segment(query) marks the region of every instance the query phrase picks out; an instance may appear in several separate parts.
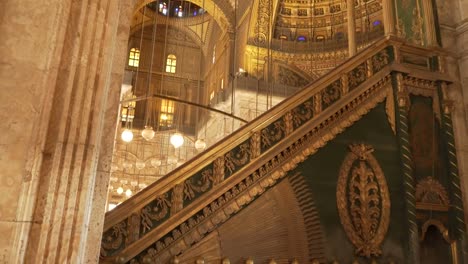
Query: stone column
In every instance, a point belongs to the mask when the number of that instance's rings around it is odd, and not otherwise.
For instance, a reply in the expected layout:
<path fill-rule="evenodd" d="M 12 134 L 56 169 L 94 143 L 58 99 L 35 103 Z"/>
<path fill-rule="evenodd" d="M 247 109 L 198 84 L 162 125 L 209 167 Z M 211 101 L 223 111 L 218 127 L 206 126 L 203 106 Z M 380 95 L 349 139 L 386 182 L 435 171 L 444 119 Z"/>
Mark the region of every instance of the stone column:
<path fill-rule="evenodd" d="M 423 12 L 425 28 L 426 30 L 426 36 L 427 46 L 437 46 L 437 42 L 435 24 L 433 6 L 432 0 L 423 0 L 422 3 Z"/>
<path fill-rule="evenodd" d="M 6 176 L 1 178 L 8 184 L 2 184 L 0 230 L 6 244 L 0 242 L 1 257 L 9 263 L 86 263 L 85 254 L 95 246 L 93 258 L 87 262 L 96 263 L 100 245 L 99 241 L 102 231 L 102 224 L 93 221 L 102 221 L 109 163 L 99 155 L 103 137 L 114 137 L 116 121 L 104 122 L 106 113 L 117 113 L 118 92 L 111 90 L 111 71 L 114 61 L 115 44 L 121 1 L 103 0 L 47 0 L 38 2 L 26 0 L 20 4 L 12 0 L 2 4 L 2 10 L 6 15 L 0 24 L 0 34 L 4 37 L 1 42 L 1 60 L 0 79 L 3 85 L 1 98 L 12 99 L 2 106 L 2 112 L 7 114 L 3 119 L 2 147 L 10 158 L 0 160 L 0 168 Z M 98 218 L 93 218 L 94 209 L 98 211 Z M 94 240 L 88 249 L 88 237 Z M 98 165 L 103 173 L 97 174 Z M 121 89 L 119 84 L 112 89 Z M 120 29 L 128 31 L 128 27 Z"/>
<path fill-rule="evenodd" d="M 415 182 L 412 164 L 413 162 L 409 141 L 409 133 L 408 110 L 410 106 L 409 95 L 407 89 L 403 83 L 403 75 L 397 72 L 394 76 L 396 80 L 396 85 L 395 90 L 397 123 L 396 122 L 397 131 L 397 135 L 399 143 L 401 162 L 401 166 L 403 174 L 403 183 L 405 195 L 406 213 L 407 218 L 406 222 L 408 233 L 408 252 L 407 263 L 419 263 L 419 241 L 418 228 L 416 220 Z"/>
<path fill-rule="evenodd" d="M 0 124 L 0 169 L 3 173 L 0 177 L 0 236 L 0 260 L 6 263 L 43 262 L 39 259 L 25 262 L 24 257 L 30 229 L 41 224 L 33 216 L 38 186 L 42 180 L 39 173 L 44 160 L 44 146 L 47 134 L 55 89 L 59 71 L 71 1 L 53 0 L 36 1 L 32 0 L 19 1 L 1 1 L 0 6 L 0 37 L 0 97 L 2 102 L 0 106 L 0 116 L 2 120 Z M 61 69 L 67 69 L 65 64 Z"/>
<path fill-rule="evenodd" d="M 383 19 L 385 34 L 386 36 L 391 35 L 395 35 L 395 18 L 394 5 L 394 1 L 390 0 L 382 0 L 383 10 Z"/>
<path fill-rule="evenodd" d="M 83 263 L 87 244 L 87 237 L 101 231 L 94 228 L 95 223 L 90 223 L 91 211 L 95 204 L 94 195 L 98 175 L 96 171 L 103 133 L 104 115 L 107 109 L 107 101 L 110 86 L 109 78 L 112 62 L 119 10 L 119 2 L 106 0 L 91 0 L 89 1 L 71 1 L 69 14 L 65 21 L 64 43 L 58 73 L 52 107 L 44 149 L 44 156 L 41 169 L 37 200 L 33 219 L 37 224 L 32 227 L 29 237 L 25 260 L 49 263 Z"/>
<path fill-rule="evenodd" d="M 356 28 L 355 11 L 354 0 L 347 0 L 347 8 L 348 28 L 348 41 L 349 57 L 350 57 L 354 56 L 357 52 L 356 37 Z"/>

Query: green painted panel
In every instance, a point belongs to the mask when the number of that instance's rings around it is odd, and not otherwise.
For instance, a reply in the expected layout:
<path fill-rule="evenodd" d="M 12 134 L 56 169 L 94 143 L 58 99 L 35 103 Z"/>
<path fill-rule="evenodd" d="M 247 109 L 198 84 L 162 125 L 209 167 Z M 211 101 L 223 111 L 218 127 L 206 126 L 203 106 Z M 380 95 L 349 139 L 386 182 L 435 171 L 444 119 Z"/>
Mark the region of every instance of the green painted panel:
<path fill-rule="evenodd" d="M 341 165 L 348 151 L 348 145 L 355 143 L 365 143 L 374 146 L 374 154 L 384 173 L 390 194 L 391 204 L 391 219 L 389 228 L 382 247 L 383 251 L 382 257 L 375 260 L 385 263 L 392 260 L 396 263 L 404 263 L 406 229 L 404 225 L 405 210 L 403 197 L 402 174 L 401 176 L 399 151 L 396 138 L 387 120 L 384 103 L 381 103 L 361 119 L 301 164 L 296 169 L 302 172 L 313 194 L 319 213 L 321 223 L 324 228 L 327 259 L 335 259 L 342 263 L 350 263 L 354 258 L 354 248 L 341 225 L 336 203 L 336 185 Z M 360 263 L 366 263 L 366 259 L 359 259 Z"/>

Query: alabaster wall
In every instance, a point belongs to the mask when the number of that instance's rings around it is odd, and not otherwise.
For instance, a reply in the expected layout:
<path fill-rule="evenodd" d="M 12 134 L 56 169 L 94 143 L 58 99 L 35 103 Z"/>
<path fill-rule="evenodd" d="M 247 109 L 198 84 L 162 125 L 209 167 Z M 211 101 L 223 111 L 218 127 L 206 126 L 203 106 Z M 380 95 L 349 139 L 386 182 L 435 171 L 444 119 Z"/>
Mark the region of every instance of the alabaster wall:
<path fill-rule="evenodd" d="M 465 223 L 468 223 L 468 131 L 468 41 L 468 2 L 463 0 L 455 1 L 448 1 L 436 0 L 437 6 L 438 18 L 440 26 L 440 34 L 442 43 L 442 47 L 448 51 L 450 55 L 450 59 L 445 62 L 447 73 L 455 82 L 450 87 L 449 98 L 454 101 L 453 117 L 459 169 L 464 192 L 465 210 Z"/>

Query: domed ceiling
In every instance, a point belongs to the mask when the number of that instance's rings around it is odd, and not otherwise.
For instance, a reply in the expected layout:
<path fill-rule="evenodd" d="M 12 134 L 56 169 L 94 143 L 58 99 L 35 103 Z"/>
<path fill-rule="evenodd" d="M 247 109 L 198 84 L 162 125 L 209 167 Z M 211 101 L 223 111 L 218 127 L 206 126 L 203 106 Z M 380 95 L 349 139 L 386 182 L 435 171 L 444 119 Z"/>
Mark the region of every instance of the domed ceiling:
<path fill-rule="evenodd" d="M 279 0 L 279 5 L 273 31 L 274 33 L 273 38 L 288 41 L 306 42 L 309 41 L 320 41 L 332 39 L 343 39 L 347 32 L 346 24 L 347 20 L 347 10 L 346 1 L 342 0 Z M 372 31 L 373 28 L 381 26 L 381 0 L 355 0 L 355 3 L 357 32 L 366 31 Z"/>

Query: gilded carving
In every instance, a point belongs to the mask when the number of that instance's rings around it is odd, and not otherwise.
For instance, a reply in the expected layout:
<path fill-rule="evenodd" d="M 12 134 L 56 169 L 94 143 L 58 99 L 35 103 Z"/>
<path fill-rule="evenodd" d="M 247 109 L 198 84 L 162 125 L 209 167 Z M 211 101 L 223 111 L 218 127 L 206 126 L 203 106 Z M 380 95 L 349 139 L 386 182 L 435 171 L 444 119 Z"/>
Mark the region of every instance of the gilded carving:
<path fill-rule="evenodd" d="M 406 33 L 406 29 L 403 20 L 400 18 L 398 18 L 396 28 L 396 33 L 399 38 L 401 38 L 405 39 L 407 34 Z"/>
<path fill-rule="evenodd" d="M 366 80 L 367 76 L 367 68 L 365 63 L 363 63 L 350 72 L 348 74 L 349 85 L 349 89 L 351 90 L 355 88 L 359 85 Z"/>
<path fill-rule="evenodd" d="M 184 200 L 191 200 L 195 197 L 196 193 L 201 193 L 205 192 L 211 187 L 211 183 L 213 180 L 213 170 L 209 169 L 205 169 L 201 174 L 201 179 L 194 183 L 192 178 L 188 179 L 184 182 Z"/>
<path fill-rule="evenodd" d="M 242 166 L 248 163 L 251 156 L 251 153 L 249 143 L 245 143 L 241 145 L 240 144 L 238 151 L 231 151 L 225 154 L 224 158 L 224 162 L 226 170 L 231 174 L 236 170 L 236 166 Z"/>
<path fill-rule="evenodd" d="M 356 248 L 356 254 L 365 257 L 380 256 L 382 252 L 380 248 L 388 228 L 390 217 L 390 200 L 385 177 L 381 168 L 374 156 L 371 154 L 374 150 L 371 146 L 364 144 L 353 144 L 341 167 L 337 187 L 337 203 L 340 219 L 347 235 Z"/>
<path fill-rule="evenodd" d="M 272 128 L 267 127 L 261 131 L 261 143 L 263 148 L 266 148 L 272 146 L 273 142 L 275 142 L 279 140 L 285 135 L 286 129 L 285 125 L 282 120 L 281 120 L 274 123 Z"/>
<path fill-rule="evenodd" d="M 295 72 L 285 67 L 279 67 L 278 78 L 278 83 L 289 86 L 296 87 L 301 87 L 307 85 L 310 81 L 306 79 L 301 76 Z"/>
<path fill-rule="evenodd" d="M 171 202 L 172 204 L 171 215 L 173 215 L 180 211 L 183 207 L 183 198 L 184 184 L 176 184 L 173 190 Z"/>
<path fill-rule="evenodd" d="M 261 143 L 262 137 L 260 132 L 257 132 L 253 133 L 250 139 L 250 142 L 252 157 L 250 158 L 254 159 L 260 156 L 261 154 Z"/>
<path fill-rule="evenodd" d="M 101 243 L 102 248 L 101 253 L 102 256 L 108 256 L 107 252 L 110 251 L 118 249 L 123 244 L 124 240 L 127 236 L 128 235 L 126 225 L 123 221 L 118 224 L 113 226 L 110 231 L 105 233 Z"/>
<path fill-rule="evenodd" d="M 372 61 L 373 71 L 376 72 L 380 71 L 381 70 L 387 65 L 389 64 L 389 55 L 387 49 L 385 49 L 372 57 Z"/>
<path fill-rule="evenodd" d="M 169 209 L 171 207 L 171 203 L 168 199 L 167 192 L 165 194 L 157 198 L 154 205 L 148 205 L 143 208 L 140 213 L 141 223 L 142 229 L 142 233 L 145 233 L 151 229 L 153 225 L 153 221 L 158 221 L 162 219 L 168 215 Z"/>
<path fill-rule="evenodd" d="M 314 113 L 314 107 L 312 101 L 308 101 L 304 102 L 302 106 L 297 107 L 292 110 L 292 118 L 294 127 L 297 127 L 301 125 L 308 120 L 311 119 Z"/>
<path fill-rule="evenodd" d="M 423 19 L 420 14 L 419 7 L 417 4 L 417 8 L 413 9 L 413 18 L 412 25 L 411 29 L 413 34 L 412 39 L 413 43 L 421 45 L 424 45 L 423 32 Z"/>
<path fill-rule="evenodd" d="M 439 181 L 438 181 L 432 177 L 427 177 L 419 182 L 416 186 L 416 191 L 415 196 L 417 204 L 418 203 L 435 204 L 440 205 L 449 206 L 449 200 L 448 195 L 446 190 Z"/>
<path fill-rule="evenodd" d="M 213 186 L 215 186 L 222 182 L 224 179 L 224 158 L 222 157 L 218 157 L 214 162 L 213 166 L 214 166 L 213 172 L 213 176 L 212 180 L 213 182 Z"/>
<path fill-rule="evenodd" d="M 337 81 L 336 81 L 331 85 L 326 88 L 322 91 L 322 106 L 325 108 L 329 106 L 340 98 L 342 89 L 341 86 L 341 81 L 339 80 Z"/>

